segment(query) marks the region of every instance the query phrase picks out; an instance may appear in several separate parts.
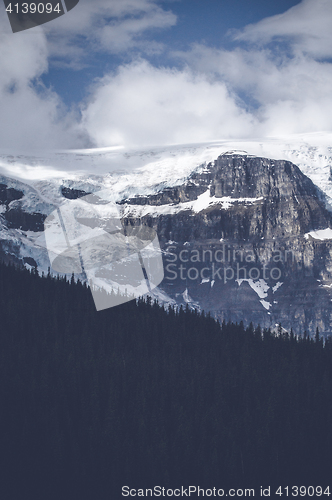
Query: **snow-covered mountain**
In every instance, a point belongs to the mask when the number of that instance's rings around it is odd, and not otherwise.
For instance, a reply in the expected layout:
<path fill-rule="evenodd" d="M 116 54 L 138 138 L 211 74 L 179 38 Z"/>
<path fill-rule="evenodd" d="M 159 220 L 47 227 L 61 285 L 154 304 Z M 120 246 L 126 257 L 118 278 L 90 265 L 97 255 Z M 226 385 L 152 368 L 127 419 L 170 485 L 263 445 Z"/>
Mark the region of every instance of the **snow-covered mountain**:
<path fill-rule="evenodd" d="M 332 164 L 332 134 L 309 134 L 300 136 L 236 142 L 227 141 L 140 149 L 108 148 L 95 150 L 36 152 L 0 151 L 0 242 L 2 257 L 46 272 L 50 264 L 43 234 L 43 223 L 46 217 L 67 199 L 74 199 L 85 194 L 106 190 L 110 201 L 116 203 L 124 220 L 132 224 L 139 219 L 156 228 L 160 237 L 165 259 L 172 260 L 182 251 L 184 256 L 215 250 L 252 252 L 262 265 L 268 265 L 267 254 L 277 247 L 281 251 L 293 252 L 295 264 L 279 267 L 284 274 L 277 281 L 253 274 L 226 281 L 224 289 L 207 271 L 197 279 L 165 279 L 154 293 L 163 302 L 188 304 L 210 310 L 219 318 L 259 322 L 268 325 L 280 320 L 287 328 L 292 323 L 299 332 L 305 328 L 313 332 L 317 325 L 325 334 L 332 330 L 329 289 L 332 289 L 330 253 L 332 194 L 331 168 Z M 300 171 L 275 161 L 257 162 L 254 157 L 290 161 L 299 167 Z M 191 273 L 201 272 L 204 266 L 201 261 Z M 289 302 L 297 289 L 297 296 L 292 309 Z M 300 262 L 305 263 L 300 273 L 294 268 Z M 318 311 L 315 293 L 322 306 Z M 274 191 L 265 187 L 274 183 Z M 223 154 L 224 161 L 215 162 Z M 249 175 L 256 169 L 256 175 Z M 170 267 L 173 273 L 178 269 Z"/>

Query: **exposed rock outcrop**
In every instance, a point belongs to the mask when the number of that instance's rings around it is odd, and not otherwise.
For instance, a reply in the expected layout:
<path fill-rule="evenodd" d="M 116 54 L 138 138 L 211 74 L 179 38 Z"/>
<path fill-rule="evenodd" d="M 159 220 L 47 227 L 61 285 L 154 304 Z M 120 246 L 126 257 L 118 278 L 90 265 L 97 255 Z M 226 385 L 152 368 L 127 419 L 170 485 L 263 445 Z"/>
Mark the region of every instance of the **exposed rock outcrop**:
<path fill-rule="evenodd" d="M 331 334 L 332 327 L 332 216 L 325 206 L 322 193 L 293 163 L 232 153 L 226 153 L 192 173 L 184 183 L 171 187 L 165 187 L 155 194 L 124 199 L 118 205 L 125 225 L 147 224 L 157 231 L 163 252 L 165 276 L 160 286 L 162 298 L 173 300 L 177 303 L 210 311 L 217 318 L 274 327 L 278 323 L 299 333 L 306 330 L 313 335 L 317 326 L 322 334 Z M 89 185 L 62 180 L 60 184 L 43 184 L 42 192 L 38 192 L 31 186 L 1 177 L 0 193 L 2 234 L 0 252 L 6 261 L 17 262 L 46 270 L 49 264 L 46 249 L 34 243 L 42 237 L 43 221 L 55 208 L 54 204 L 66 199 L 75 199 L 86 195 Z M 53 204 L 47 202 L 48 189 L 53 191 Z M 102 179 L 98 185 L 92 187 L 94 191 L 103 188 Z M 103 221 L 104 227 L 107 232 L 107 221 Z"/>
<path fill-rule="evenodd" d="M 317 325 L 321 332 L 329 333 L 332 329 L 332 308 L 329 288 L 332 283 L 332 240 L 318 240 L 307 235 L 310 231 L 332 227 L 331 213 L 326 210 L 321 192 L 293 163 L 241 155 L 225 154 L 199 172 L 192 174 L 185 184 L 168 189 L 150 197 L 137 197 L 121 203 L 127 224 L 137 224 L 138 220 L 155 228 L 161 239 L 165 254 L 165 278 L 162 284 L 164 291 L 178 302 L 187 303 L 213 313 L 219 319 L 259 323 L 263 326 L 273 326 L 280 321 L 287 328 L 293 327 L 297 332 L 308 330 L 313 333 Z"/>

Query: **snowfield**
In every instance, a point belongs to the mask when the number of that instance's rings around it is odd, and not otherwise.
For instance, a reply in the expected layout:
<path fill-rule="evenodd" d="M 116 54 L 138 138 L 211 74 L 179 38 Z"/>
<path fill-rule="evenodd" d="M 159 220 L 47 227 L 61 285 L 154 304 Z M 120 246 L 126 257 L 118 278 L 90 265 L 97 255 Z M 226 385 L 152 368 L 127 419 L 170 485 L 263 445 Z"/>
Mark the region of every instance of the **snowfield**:
<path fill-rule="evenodd" d="M 29 214 L 30 220 L 38 220 L 38 213 L 48 217 L 53 212 L 61 212 L 63 220 L 59 227 L 66 223 L 74 245 L 80 241 L 80 234 L 66 217 L 65 208 L 71 213 L 74 205 L 80 217 L 99 221 L 95 228 L 94 222 L 87 226 L 92 240 L 104 223 L 117 218 L 113 210 L 120 216 L 158 216 L 164 214 L 175 214 L 186 210 L 191 215 L 218 207 L 223 210 L 228 210 L 235 205 L 259 205 L 264 198 L 238 198 L 210 196 L 210 190 L 207 184 L 204 192 L 195 200 L 179 203 L 159 205 L 136 205 L 128 200 L 136 196 L 148 196 L 185 183 L 193 172 L 202 173 L 209 171 L 209 163 L 213 162 L 222 154 L 255 156 L 278 160 L 287 160 L 297 165 L 303 173 L 309 177 L 320 190 L 327 208 L 332 212 L 332 133 L 312 133 L 285 137 L 240 141 L 215 141 L 206 143 L 130 149 L 122 147 L 82 150 L 58 151 L 0 151 L 0 186 L 2 183 L 3 202 L 0 206 L 0 229 L 1 251 L 13 259 L 21 261 L 29 270 L 36 265 L 40 273 L 47 273 L 51 264 L 47 249 L 45 232 L 41 231 L 42 225 L 32 226 L 28 224 L 24 227 L 36 230 L 24 231 L 23 219 L 17 218 L 16 225 L 11 228 L 6 218 L 8 209 L 18 209 L 16 213 Z M 104 254 L 89 252 L 85 273 L 76 271 L 76 277 L 93 280 L 93 286 L 109 291 L 118 290 L 131 296 L 146 292 L 147 281 L 140 276 L 129 286 L 127 282 L 119 287 L 119 273 L 115 265 L 105 265 L 100 269 L 99 262 L 106 259 Z M 247 290 L 263 315 L 273 317 L 275 304 L 280 304 L 285 286 L 283 281 L 271 284 L 262 279 L 238 279 L 237 284 L 241 295 Z M 200 310 L 201 305 L 186 283 L 186 287 L 175 288 L 150 287 L 149 295 L 165 305 L 181 305 Z M 62 188 L 79 190 L 85 193 L 97 193 L 101 202 L 87 207 L 78 200 L 74 202 L 65 198 L 71 193 Z M 307 240 L 332 240 L 332 228 L 315 227 L 304 235 Z M 208 278 L 201 281 L 200 293 L 219 295 L 218 284 Z M 12 201 L 4 186 L 19 191 Z M 320 285 L 328 291 L 332 286 L 329 280 Z M 124 265 L 131 266 L 130 258 Z M 265 263 L 263 254 L 259 257 Z M 177 244 L 173 240 L 167 244 Z"/>
<path fill-rule="evenodd" d="M 0 174 L 25 183 L 33 187 L 40 197 L 48 203 L 59 205 L 62 199 L 59 189 L 61 184 L 92 192 L 102 188 L 110 190 L 114 202 L 138 195 L 147 195 L 156 193 L 166 187 L 172 187 L 183 183 L 193 171 L 205 171 L 209 162 L 213 161 L 221 154 L 228 152 L 232 154 L 245 154 L 270 158 L 288 160 L 296 164 L 325 194 L 327 207 L 332 211 L 332 183 L 331 178 L 332 156 L 332 134 L 323 132 L 275 138 L 265 138 L 260 140 L 216 141 L 205 143 L 134 149 L 120 147 L 81 150 L 24 152 L 0 151 Z M 34 204 L 33 195 L 29 203 Z"/>
<path fill-rule="evenodd" d="M 120 147 L 81 150 L 24 152 L 0 150 L 0 182 L 23 192 L 24 198 L 10 202 L 10 209 L 19 206 L 26 212 L 32 214 L 38 212 L 48 215 L 57 207 L 63 205 L 66 201 L 61 192 L 61 187 L 79 189 L 88 193 L 103 191 L 111 204 L 131 198 L 137 195 L 144 196 L 154 194 L 168 187 L 173 187 L 183 183 L 194 172 L 203 172 L 208 170 L 208 164 L 216 159 L 221 154 L 228 153 L 288 160 L 296 164 L 323 192 L 327 208 L 332 210 L 332 182 L 331 178 L 332 158 L 332 133 L 312 133 L 285 137 L 240 141 L 216 141 L 198 144 L 174 145 L 149 148 L 139 148 L 133 149 Z M 227 197 L 221 198 L 211 197 L 208 189 L 195 200 L 174 205 L 170 204 L 160 206 L 123 204 L 118 206 L 121 215 L 157 215 L 187 210 L 197 213 L 216 206 L 226 210 L 236 203 L 246 204 L 259 203 L 261 199 L 249 198 L 234 199 Z M 0 230 L 3 247 L 9 254 L 18 245 L 21 258 L 29 256 L 37 261 L 39 270 L 47 272 L 49 261 L 46 253 L 44 233 L 27 232 L 20 229 L 8 229 L 1 221 L 5 206 L 0 204 Z M 257 294 L 264 308 L 269 310 L 270 304 L 266 299 L 268 294 L 265 285 L 259 282 L 249 282 L 250 286 Z M 324 230 L 312 231 L 305 237 L 316 239 L 332 239 L 332 229 L 328 228 Z M 182 299 L 186 302 L 191 302 L 185 291 Z"/>

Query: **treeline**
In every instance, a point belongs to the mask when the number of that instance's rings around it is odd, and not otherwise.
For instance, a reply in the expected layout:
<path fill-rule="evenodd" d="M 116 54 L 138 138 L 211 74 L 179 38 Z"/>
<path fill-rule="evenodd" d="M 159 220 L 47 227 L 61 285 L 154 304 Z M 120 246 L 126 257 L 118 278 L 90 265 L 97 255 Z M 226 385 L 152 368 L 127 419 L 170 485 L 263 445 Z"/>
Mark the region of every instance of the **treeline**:
<path fill-rule="evenodd" d="M 207 315 L 188 310 L 165 309 L 149 300 L 134 301 L 96 313 L 89 289 L 83 284 L 31 273 L 0 264 L 0 496 L 6 500 L 37 499 L 105 500 L 121 498 L 121 486 L 148 488 L 158 485 L 170 488 L 192 485 L 210 488 L 244 488 L 274 485 L 329 485 L 332 467 L 332 343 L 329 338 L 324 344 L 317 334 L 315 339 L 297 338 L 280 327 L 277 336 L 270 330 L 231 324 L 219 324 Z"/>

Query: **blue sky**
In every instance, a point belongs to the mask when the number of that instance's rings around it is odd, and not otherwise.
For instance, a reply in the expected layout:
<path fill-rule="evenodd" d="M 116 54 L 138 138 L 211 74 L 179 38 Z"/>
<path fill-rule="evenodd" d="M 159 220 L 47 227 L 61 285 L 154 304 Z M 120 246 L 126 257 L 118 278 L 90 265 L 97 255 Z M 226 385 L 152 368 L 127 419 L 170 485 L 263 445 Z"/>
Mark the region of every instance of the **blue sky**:
<path fill-rule="evenodd" d="M 0 11 L 0 103 L 2 114 L 0 120 L 0 148 L 60 148 L 154 145 L 196 142 L 218 139 L 262 138 L 303 132 L 328 131 L 332 129 L 332 102 L 330 94 L 332 74 L 332 2 L 328 0 L 231 0 L 80 0 L 79 4 L 64 16 L 40 27 L 12 34 L 3 7 Z"/>
<path fill-rule="evenodd" d="M 176 24 L 165 38 L 171 45 L 175 37 L 176 43 L 183 45 L 183 49 L 190 43 L 203 41 L 209 45 L 218 46 L 227 44 L 227 32 L 232 29 L 240 29 L 251 23 L 255 23 L 267 17 L 282 13 L 293 6 L 299 3 L 299 0 L 199 0 L 184 0 L 172 2 L 160 2 L 166 7 L 171 7 L 171 9 L 178 17 Z"/>
<path fill-rule="evenodd" d="M 158 2 L 162 8 L 175 14 L 176 18 L 176 23 L 166 29 L 153 29 L 145 34 L 146 39 L 163 44 L 164 48 L 161 54 L 150 54 L 148 58 L 154 65 L 179 65 L 178 61 L 174 60 L 170 55 L 174 50 L 188 50 L 193 43 L 202 43 L 212 47 L 226 47 L 230 48 L 234 45 L 230 32 L 235 29 L 240 29 L 251 23 L 256 23 L 262 19 L 281 13 L 299 3 L 299 0 L 258 0 L 254 1 L 242 0 L 176 0 Z M 102 50 L 98 52 L 88 50 L 84 59 L 86 67 L 69 70 L 51 62 L 49 70 L 42 77 L 42 81 L 47 87 L 51 86 L 61 97 L 64 102 L 68 105 L 79 102 L 86 97 L 87 89 L 94 78 L 100 77 L 114 69 L 123 62 L 130 60 L 141 52 L 133 47 L 132 50 L 121 52 L 117 54 L 110 54 Z M 79 5 L 72 15 L 79 16 L 80 10 Z"/>

